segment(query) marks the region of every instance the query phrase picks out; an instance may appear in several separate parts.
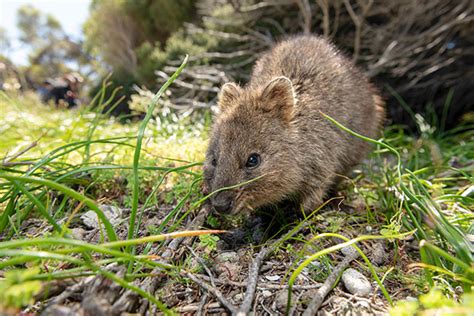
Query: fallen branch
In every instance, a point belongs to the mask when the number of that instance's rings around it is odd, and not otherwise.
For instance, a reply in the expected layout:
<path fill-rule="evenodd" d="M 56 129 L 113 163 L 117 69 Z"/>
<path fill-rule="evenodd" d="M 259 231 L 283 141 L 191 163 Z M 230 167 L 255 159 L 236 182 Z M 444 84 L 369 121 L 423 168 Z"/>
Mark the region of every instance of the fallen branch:
<path fill-rule="evenodd" d="M 185 276 L 190 279 L 208 292 L 214 295 L 219 302 L 230 312 L 234 315 L 237 313 L 237 308 L 225 298 L 221 292 L 216 288 L 201 280 L 194 275 L 188 272 L 189 273 L 185 273 Z"/>
<path fill-rule="evenodd" d="M 197 304 L 192 304 L 175 308 L 176 312 L 181 313 L 186 313 L 197 312 L 199 311 L 201 307 L 201 303 Z M 225 309 L 221 307 L 221 303 L 217 302 L 213 302 L 215 303 L 209 303 L 206 307 L 206 311 L 209 313 L 213 312 L 214 313 L 221 312 L 225 312 Z"/>
<path fill-rule="evenodd" d="M 267 248 L 262 248 L 260 252 L 252 262 L 249 271 L 249 275 L 247 281 L 248 284 L 246 290 L 244 299 L 238 311 L 237 315 L 247 315 L 250 311 L 255 294 L 256 289 L 258 281 L 259 271 L 264 259 L 275 249 Z"/>
<path fill-rule="evenodd" d="M 254 299 L 258 281 L 258 275 L 262 264 L 265 258 L 279 247 L 281 243 L 299 232 L 308 225 L 308 222 L 305 222 L 295 229 L 292 230 L 279 239 L 275 241 L 268 247 L 262 249 L 257 256 L 252 262 L 250 266 L 249 272 L 249 276 L 247 280 L 247 287 L 243 302 L 240 307 L 238 311 L 237 315 L 247 315 L 250 311 L 252 303 Z"/>

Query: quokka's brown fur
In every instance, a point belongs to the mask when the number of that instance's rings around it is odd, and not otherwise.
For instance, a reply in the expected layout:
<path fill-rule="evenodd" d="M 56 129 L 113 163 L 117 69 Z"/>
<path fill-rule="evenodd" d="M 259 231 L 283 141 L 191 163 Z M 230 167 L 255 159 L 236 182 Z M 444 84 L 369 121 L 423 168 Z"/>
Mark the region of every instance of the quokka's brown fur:
<path fill-rule="evenodd" d="M 291 197 L 301 202 L 305 211 L 310 212 L 322 204 L 328 191 L 340 175 L 344 175 L 368 153 L 369 145 L 335 126 L 321 115 L 326 114 L 353 131 L 372 138 L 377 138 L 384 118 L 384 105 L 376 90 L 362 73 L 332 45 L 324 39 L 316 36 L 299 36 L 281 42 L 259 59 L 254 67 L 250 82 L 242 88 L 234 83 L 227 83 L 222 87 L 219 97 L 219 112 L 214 123 L 204 168 L 205 190 L 210 192 L 260 177 L 255 181 L 234 189 L 221 191 L 211 197 L 211 202 L 218 211 L 235 212 L 280 202 Z"/>

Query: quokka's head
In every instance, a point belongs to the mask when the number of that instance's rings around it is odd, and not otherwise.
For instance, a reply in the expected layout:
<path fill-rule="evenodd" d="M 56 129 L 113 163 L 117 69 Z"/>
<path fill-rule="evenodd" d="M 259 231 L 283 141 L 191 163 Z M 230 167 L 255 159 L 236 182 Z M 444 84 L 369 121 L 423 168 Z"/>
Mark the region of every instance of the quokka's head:
<path fill-rule="evenodd" d="M 243 88 L 234 83 L 227 83 L 221 89 L 218 102 L 219 111 L 214 124 L 204 166 L 204 190 L 209 193 L 220 190 L 211 196 L 211 203 L 216 211 L 233 214 L 245 209 L 251 210 L 264 205 L 280 201 L 290 194 L 299 181 L 300 175 L 298 171 L 298 158 L 292 143 L 292 123 L 294 119 L 294 110 L 296 99 L 291 81 L 285 77 L 277 77 L 266 84 L 256 88 L 247 87 Z M 240 185 L 234 188 L 221 190 L 226 187 Z"/>

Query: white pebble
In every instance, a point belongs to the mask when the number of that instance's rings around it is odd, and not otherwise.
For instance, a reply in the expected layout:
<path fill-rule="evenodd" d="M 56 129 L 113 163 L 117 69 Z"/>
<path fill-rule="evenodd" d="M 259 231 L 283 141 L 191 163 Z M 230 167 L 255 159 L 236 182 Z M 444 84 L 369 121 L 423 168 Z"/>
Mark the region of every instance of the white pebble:
<path fill-rule="evenodd" d="M 347 290 L 351 293 L 355 295 L 362 296 L 368 296 L 371 291 L 372 287 L 370 283 L 365 276 L 356 270 L 351 268 L 345 270 L 342 276 L 342 280 Z"/>

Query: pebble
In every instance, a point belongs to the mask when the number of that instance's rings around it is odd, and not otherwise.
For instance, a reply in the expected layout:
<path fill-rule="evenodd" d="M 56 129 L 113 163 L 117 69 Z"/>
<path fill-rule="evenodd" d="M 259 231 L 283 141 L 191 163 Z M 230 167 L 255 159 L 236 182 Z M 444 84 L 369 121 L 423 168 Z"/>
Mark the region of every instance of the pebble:
<path fill-rule="evenodd" d="M 216 261 L 223 262 L 237 262 L 238 260 L 238 256 L 236 252 L 232 251 L 227 251 L 229 252 L 222 252 L 216 257 Z"/>
<path fill-rule="evenodd" d="M 272 268 L 273 270 L 273 264 L 269 263 L 267 263 L 263 265 L 260 270 L 260 273 L 264 273 L 270 271 Z"/>
<path fill-rule="evenodd" d="M 87 231 L 84 230 L 84 229 L 76 227 L 71 230 L 71 234 L 74 239 L 81 240 L 85 240 L 85 236 L 87 235 Z"/>
<path fill-rule="evenodd" d="M 277 281 L 281 279 L 282 278 L 278 275 L 275 275 L 271 276 L 265 276 L 266 279 L 270 281 Z"/>
<path fill-rule="evenodd" d="M 234 301 L 239 302 L 243 301 L 245 294 L 246 293 L 238 293 L 233 297 Z"/>
<path fill-rule="evenodd" d="M 214 268 L 218 274 L 218 278 L 223 280 L 230 279 L 234 279 L 240 272 L 242 268 L 239 264 L 239 257 L 237 253 L 233 251 L 226 252 L 222 252 L 215 258 L 214 263 Z"/>
<path fill-rule="evenodd" d="M 285 311 L 286 309 L 288 297 L 288 291 L 286 290 L 282 290 L 276 295 L 275 300 L 272 307 L 275 309 L 279 310 L 281 312 Z M 292 295 L 292 302 L 294 298 L 294 295 Z"/>
<path fill-rule="evenodd" d="M 356 253 L 357 251 L 354 247 L 350 246 L 347 246 L 345 247 L 340 250 L 344 255 L 345 257 L 350 256 Z"/>
<path fill-rule="evenodd" d="M 388 258 L 388 253 L 387 253 L 385 245 L 383 241 L 379 242 L 377 242 L 374 247 L 371 257 L 371 261 L 377 265 L 382 265 Z"/>
<path fill-rule="evenodd" d="M 105 216 L 110 222 L 112 226 L 116 226 L 120 224 L 123 210 L 115 206 L 107 205 L 99 205 L 100 210 L 101 209 Z M 83 222 L 86 226 L 90 228 L 99 229 L 99 223 L 97 215 L 94 211 L 90 210 L 82 215 L 80 217 Z"/>
<path fill-rule="evenodd" d="M 272 296 L 273 294 L 271 291 L 267 290 L 263 290 L 261 294 L 262 294 L 263 297 L 267 298 Z"/>
<path fill-rule="evenodd" d="M 346 289 L 351 293 L 355 295 L 362 296 L 368 296 L 371 291 L 372 287 L 370 283 L 365 276 L 356 270 L 351 268 L 347 268 L 344 272 L 342 276 L 342 280 Z"/>

